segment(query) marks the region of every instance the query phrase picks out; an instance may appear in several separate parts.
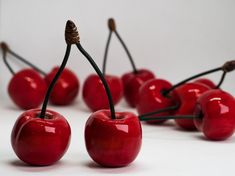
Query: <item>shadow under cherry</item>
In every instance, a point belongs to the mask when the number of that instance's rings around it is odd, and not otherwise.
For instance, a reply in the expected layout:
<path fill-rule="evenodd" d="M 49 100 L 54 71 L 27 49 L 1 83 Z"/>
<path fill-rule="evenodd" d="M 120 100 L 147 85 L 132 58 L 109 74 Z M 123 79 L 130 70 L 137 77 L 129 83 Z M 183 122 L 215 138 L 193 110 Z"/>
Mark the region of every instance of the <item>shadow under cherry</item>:
<path fill-rule="evenodd" d="M 7 164 L 8 165 L 11 167 L 15 167 L 13 168 L 15 169 L 26 172 L 45 172 L 50 170 L 55 169 L 61 166 L 62 164 L 63 166 L 63 162 L 61 161 L 59 161 L 52 165 L 48 166 L 39 166 L 29 165 L 19 160 L 10 160 L 12 161 L 8 161 Z"/>

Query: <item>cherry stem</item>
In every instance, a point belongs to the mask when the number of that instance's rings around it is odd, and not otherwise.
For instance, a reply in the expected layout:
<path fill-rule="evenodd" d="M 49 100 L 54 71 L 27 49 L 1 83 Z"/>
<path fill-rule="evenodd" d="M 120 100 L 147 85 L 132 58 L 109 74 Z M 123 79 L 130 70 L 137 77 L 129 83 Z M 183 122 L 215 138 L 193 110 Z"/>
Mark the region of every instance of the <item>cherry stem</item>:
<path fill-rule="evenodd" d="M 40 73 L 45 76 L 47 74 L 35 65 L 30 62 L 17 54 L 9 48 L 7 44 L 4 42 L 3 42 L 0 44 L 3 51 L 3 56 L 4 62 L 8 68 L 10 72 L 14 75 L 15 73 L 12 68 L 9 64 L 6 57 L 7 56 L 7 52 L 9 53 L 17 59 L 29 66 Z"/>
<path fill-rule="evenodd" d="M 112 18 L 111 17 L 108 21 L 109 34 L 106 45 L 104 56 L 103 62 L 103 66 L 102 70 L 104 75 L 105 75 L 107 59 L 108 52 L 111 39 L 112 33 L 113 31 L 120 42 L 124 49 L 127 54 L 133 69 L 133 73 L 136 74 L 138 73 L 138 71 L 136 67 L 133 59 L 127 47 L 122 39 L 116 29 L 116 25 L 114 19 Z"/>
<path fill-rule="evenodd" d="M 219 89 L 222 84 L 224 81 L 225 77 L 227 73 L 228 72 L 224 71 L 218 84 L 217 83 L 216 89 Z"/>
<path fill-rule="evenodd" d="M 15 73 L 13 69 L 10 65 L 7 60 L 7 51 L 3 51 L 3 59 L 4 63 L 12 75 L 15 75 Z"/>
<path fill-rule="evenodd" d="M 106 45 L 105 50 L 103 61 L 103 65 L 102 70 L 104 76 L 105 74 L 106 68 L 107 58 L 109 47 L 112 34 L 112 32 L 110 29 L 109 34 Z"/>
<path fill-rule="evenodd" d="M 220 67 L 207 71 L 197 74 L 182 81 L 176 84 L 167 90 L 165 90 L 163 91 L 163 95 L 166 96 L 172 91 L 176 88 L 186 83 L 187 82 L 199 77 L 212 73 L 223 70 L 223 67 Z"/>
<path fill-rule="evenodd" d="M 8 52 L 12 55 L 16 57 L 16 58 L 24 63 L 32 68 L 37 71 L 41 74 L 45 76 L 46 74 L 46 73 L 35 65 L 30 62 L 19 55 L 17 54 L 13 51 L 9 49 Z"/>
<path fill-rule="evenodd" d="M 67 46 L 64 58 L 60 67 L 52 81 L 49 86 L 47 90 L 47 91 L 43 104 L 40 115 L 38 116 L 43 119 L 44 119 L 46 114 L 46 109 L 48 104 L 49 98 L 54 86 L 59 78 L 61 74 L 65 67 L 69 57 L 71 49 L 71 45 L 69 44 L 67 44 Z"/>
<path fill-rule="evenodd" d="M 124 49 L 127 54 L 133 69 L 133 73 L 135 74 L 139 73 L 138 72 L 133 59 L 127 47 L 122 39 L 117 31 L 115 30 L 114 32 L 119 40 Z"/>
<path fill-rule="evenodd" d="M 178 115 L 174 116 L 166 116 L 152 117 L 147 117 L 139 116 L 139 120 L 142 121 L 146 121 L 159 120 L 163 120 L 178 119 L 192 119 L 198 117 L 195 115 Z"/>
<path fill-rule="evenodd" d="M 104 77 L 104 76 L 99 68 L 95 62 L 92 58 L 83 48 L 80 43 L 77 43 L 76 45 L 79 50 L 87 59 L 94 69 L 98 75 L 104 86 L 108 99 L 110 108 L 111 116 L 112 119 L 116 119 L 114 105 L 112 97 L 111 92 L 107 83 Z"/>
<path fill-rule="evenodd" d="M 186 79 L 171 87 L 170 89 L 163 91 L 163 95 L 166 96 L 173 90 L 177 87 L 189 81 L 202 76 L 212 73 L 219 71 L 223 71 L 225 73 L 223 73 L 220 81 L 218 85 L 217 84 L 218 89 L 223 82 L 227 72 L 230 72 L 235 70 L 235 60 L 232 60 L 230 61 L 225 62 L 222 66 L 214 69 L 211 69 L 211 70 L 200 73 Z"/>
<path fill-rule="evenodd" d="M 156 111 L 151 112 L 139 115 L 140 118 L 143 118 L 147 116 L 150 116 L 164 112 L 175 110 L 179 108 L 179 104 L 172 106 L 161 109 L 160 109 Z"/>

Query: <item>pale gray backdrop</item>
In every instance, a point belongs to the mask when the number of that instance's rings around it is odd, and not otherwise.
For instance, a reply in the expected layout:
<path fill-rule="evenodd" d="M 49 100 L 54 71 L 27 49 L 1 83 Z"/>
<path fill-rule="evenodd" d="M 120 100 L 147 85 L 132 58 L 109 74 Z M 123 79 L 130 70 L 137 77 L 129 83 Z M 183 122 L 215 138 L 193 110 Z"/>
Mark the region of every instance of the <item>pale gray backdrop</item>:
<path fill-rule="evenodd" d="M 44 0 L 40 1 L 26 0 L 0 0 L 0 40 L 4 40 L 8 42 L 12 49 L 29 59 L 34 63 L 48 71 L 54 66 L 60 64 L 64 54 L 65 49 L 64 34 L 64 27 L 67 19 L 73 20 L 79 28 L 81 38 L 81 42 L 87 50 L 92 55 L 99 65 L 101 65 L 104 51 L 104 48 L 108 33 L 106 22 L 109 17 L 115 17 L 118 30 L 128 46 L 135 60 L 138 67 L 146 67 L 154 71 L 158 77 L 165 78 L 174 83 L 188 76 L 201 71 L 219 66 L 226 60 L 235 59 L 235 1 L 231 0 L 117 0 L 101 0 L 97 1 L 87 0 Z M 117 40 L 113 37 L 109 56 L 108 73 L 120 74 L 131 69 L 126 55 Z M 81 54 L 74 47 L 68 64 L 78 75 L 82 81 L 92 70 Z M 11 76 L 1 60 L 0 61 L 0 96 L 6 99 L 6 86 Z M 228 91 L 235 94 L 235 72 L 228 76 L 223 88 Z M 219 75 L 217 74 L 211 77 L 215 81 L 219 79 Z M 15 69 L 21 68 L 16 65 Z"/>

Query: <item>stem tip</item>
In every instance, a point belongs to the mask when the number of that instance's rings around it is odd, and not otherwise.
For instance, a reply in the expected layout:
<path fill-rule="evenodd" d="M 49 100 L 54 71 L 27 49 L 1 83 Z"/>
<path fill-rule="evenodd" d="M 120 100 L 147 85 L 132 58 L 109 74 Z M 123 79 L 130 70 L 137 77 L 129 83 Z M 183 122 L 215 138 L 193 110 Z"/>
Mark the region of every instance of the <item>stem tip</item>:
<path fill-rule="evenodd" d="M 4 42 L 1 42 L 0 45 L 0 47 L 3 51 L 4 52 L 8 51 L 9 49 L 8 45 Z"/>
<path fill-rule="evenodd" d="M 115 31 L 116 30 L 116 26 L 115 21 L 113 18 L 109 18 L 108 21 L 108 26 L 111 31 Z"/>
<path fill-rule="evenodd" d="M 235 70 L 235 60 L 231 60 L 233 61 L 228 61 L 222 66 L 222 70 L 225 72 L 229 72 Z"/>
<path fill-rule="evenodd" d="M 79 33 L 78 33 L 76 25 L 70 20 L 68 20 L 66 24 L 65 31 L 65 37 L 66 43 L 70 45 L 80 43 L 80 40 Z"/>

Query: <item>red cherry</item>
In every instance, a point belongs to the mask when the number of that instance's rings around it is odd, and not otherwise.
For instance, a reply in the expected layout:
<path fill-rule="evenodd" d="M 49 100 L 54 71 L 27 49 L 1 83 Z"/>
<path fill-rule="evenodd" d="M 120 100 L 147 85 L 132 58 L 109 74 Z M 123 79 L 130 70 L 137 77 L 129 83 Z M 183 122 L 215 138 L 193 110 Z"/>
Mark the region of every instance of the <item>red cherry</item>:
<path fill-rule="evenodd" d="M 107 109 L 109 108 L 109 104 L 107 96 L 103 85 L 98 75 L 94 74 L 92 74 L 86 79 L 83 88 L 83 98 L 87 106 L 93 111 L 99 110 L 102 109 Z M 120 101 L 123 94 L 123 86 L 122 82 L 119 77 L 109 75 L 105 75 L 105 78 L 107 82 L 111 92 L 114 104 L 116 104 Z"/>
<path fill-rule="evenodd" d="M 46 165 L 50 165 L 54 163 L 60 159 L 66 152 L 70 142 L 71 131 L 68 123 L 65 118 L 61 115 L 53 111 L 49 110 L 46 111 L 46 115 L 44 119 L 38 117 L 41 111 L 41 110 L 37 109 L 33 109 L 25 112 L 18 118 L 13 128 L 11 136 L 11 143 L 14 151 L 19 158 L 26 163 L 33 165 L 37 165 L 41 166 Z"/>
<path fill-rule="evenodd" d="M 203 84 L 193 83 L 187 83 L 183 85 L 182 85 L 174 90 L 172 94 L 172 97 L 176 103 L 177 104 L 179 104 L 179 108 L 175 111 L 175 115 L 189 115 L 194 113 L 195 105 L 196 107 L 196 102 L 199 96 L 210 89 L 209 87 Z M 196 130 L 196 128 L 194 124 L 193 119 L 175 119 L 175 122 L 182 128 L 186 130 Z"/>
<path fill-rule="evenodd" d="M 73 102 L 77 96 L 79 91 L 79 81 L 76 75 L 70 70 L 66 68 L 65 68 L 60 76 L 53 89 L 50 97 L 50 101 L 52 104 L 59 105 L 67 105 Z M 48 74 L 47 74 L 45 78 L 47 85 L 49 85 L 53 79 L 59 69 L 59 67 L 56 67 L 52 69 L 52 71 Z"/>
<path fill-rule="evenodd" d="M 233 135 L 234 131 L 235 123 L 235 101 L 234 97 L 230 95 L 230 94 L 219 89 L 214 89 L 208 91 L 203 94 L 198 98 L 195 113 L 197 117 L 197 118 L 194 119 L 195 124 L 198 129 L 203 132 L 206 137 L 211 140 L 224 140 Z"/>
<path fill-rule="evenodd" d="M 9 85 L 8 86 L 8 92 L 11 98 L 16 105 L 23 109 L 27 109 L 36 108 L 41 104 L 44 98 L 47 87 L 46 83 L 45 82 L 41 76 L 35 70 L 31 69 L 24 69 L 15 74 L 10 81 Z"/>
<path fill-rule="evenodd" d="M 215 83 L 210 80 L 210 79 L 205 78 L 201 78 L 194 81 L 196 83 L 201 83 L 206 85 L 212 89 L 216 88 L 216 87 Z"/>
<path fill-rule="evenodd" d="M 124 97 L 128 104 L 132 107 L 136 107 L 137 101 L 138 101 L 139 89 L 145 82 L 151 79 L 155 78 L 155 75 L 150 71 L 146 69 L 139 69 L 137 73 L 131 72 L 127 73 L 122 76 L 122 78 L 124 89 Z"/>
<path fill-rule="evenodd" d="M 172 99 L 163 95 L 163 91 L 168 89 L 173 86 L 168 81 L 161 79 L 152 79 L 148 81 L 141 86 L 139 92 L 139 99 L 137 103 L 137 110 L 139 114 L 143 114 L 151 112 L 168 107 L 173 106 L 174 104 Z M 170 112 L 162 112 L 164 113 L 160 113 L 156 116 L 162 116 L 169 115 Z M 156 123 L 160 123 L 166 120 L 160 120 L 156 121 L 147 121 L 151 123 L 153 122 Z"/>
<path fill-rule="evenodd" d="M 110 110 L 101 110 L 92 114 L 89 118 L 86 123 L 85 130 L 85 137 L 86 147 L 89 154 L 92 159 L 99 164 L 103 166 L 114 167 L 118 167 L 125 166 L 131 163 L 137 156 L 140 150 L 142 141 L 142 132 L 140 123 L 138 118 L 135 114 L 128 112 L 122 112 L 116 113 L 116 119 L 111 119 Z"/>

